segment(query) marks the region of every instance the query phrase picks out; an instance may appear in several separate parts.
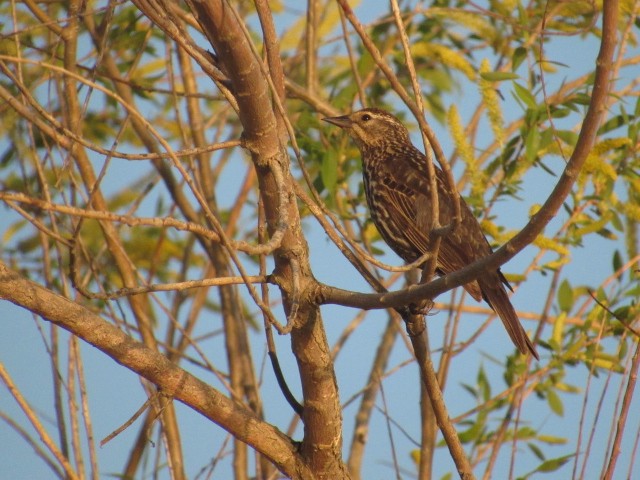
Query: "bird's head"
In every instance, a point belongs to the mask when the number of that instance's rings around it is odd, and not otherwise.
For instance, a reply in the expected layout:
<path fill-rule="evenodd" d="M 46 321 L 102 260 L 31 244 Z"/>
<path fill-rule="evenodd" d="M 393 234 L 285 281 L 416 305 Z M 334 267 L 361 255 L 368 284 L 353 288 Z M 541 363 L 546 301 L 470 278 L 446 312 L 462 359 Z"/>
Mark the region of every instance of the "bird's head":
<path fill-rule="evenodd" d="M 348 115 L 324 118 L 323 120 L 333 124 L 345 130 L 355 141 L 359 148 L 374 148 L 384 146 L 391 143 L 404 143 L 409 142 L 409 133 L 406 127 L 394 116 L 383 110 L 375 108 L 367 108 L 352 113 Z"/>

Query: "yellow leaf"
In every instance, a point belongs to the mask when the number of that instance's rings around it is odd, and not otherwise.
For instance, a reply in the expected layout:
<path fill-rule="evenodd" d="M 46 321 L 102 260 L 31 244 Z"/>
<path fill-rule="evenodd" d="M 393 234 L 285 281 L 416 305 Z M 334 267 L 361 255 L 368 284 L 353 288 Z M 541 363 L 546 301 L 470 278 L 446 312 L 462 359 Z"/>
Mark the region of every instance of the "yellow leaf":
<path fill-rule="evenodd" d="M 479 195 L 486 187 L 485 177 L 482 171 L 478 167 L 473 151 L 472 147 L 469 142 L 465 131 L 456 105 L 452 104 L 447 113 L 448 126 L 455 146 L 460 157 L 466 165 L 466 173 L 471 182 L 471 196 Z"/>
<path fill-rule="evenodd" d="M 478 34 L 478 36 L 491 42 L 497 38 L 497 31 L 483 15 L 473 12 L 462 10 L 458 8 L 446 8 L 432 7 L 425 11 L 425 17 L 440 17 L 463 26 L 468 30 Z M 513 12 L 512 7 L 507 12 Z"/>
<path fill-rule="evenodd" d="M 640 206 L 634 203 L 623 202 L 620 206 L 626 216 L 635 221 L 640 221 Z"/>
<path fill-rule="evenodd" d="M 380 238 L 379 232 L 375 226 L 372 222 L 368 222 L 362 234 L 364 239 L 365 239 L 366 243 L 372 243 L 376 240 Z"/>
<path fill-rule="evenodd" d="M 161 59 L 152 60 L 141 65 L 136 68 L 131 77 L 132 80 L 140 81 L 154 74 L 166 71 L 167 67 L 165 58 L 159 58 Z"/>
<path fill-rule="evenodd" d="M 550 238 L 540 235 L 534 240 L 533 244 L 537 246 L 541 249 L 551 250 L 556 252 L 563 256 L 570 256 L 570 252 L 568 248 L 556 241 Z"/>
<path fill-rule="evenodd" d="M 475 69 L 472 66 L 461 54 L 456 51 L 444 46 L 427 42 L 417 42 L 411 46 L 411 52 L 413 56 L 417 57 L 421 56 L 429 58 L 435 58 L 445 65 L 462 72 L 472 81 L 475 81 L 476 75 Z"/>
<path fill-rule="evenodd" d="M 498 227 L 495 223 L 490 220 L 484 218 L 481 222 L 481 226 L 484 232 L 494 238 L 498 239 L 501 235 Z"/>
<path fill-rule="evenodd" d="M 593 147 L 592 152 L 598 155 L 602 155 L 607 152 L 631 145 L 631 139 L 624 137 L 617 137 L 604 140 L 598 143 Z"/>
<path fill-rule="evenodd" d="M 558 345 L 562 345 L 562 341 L 565 323 L 566 323 L 566 312 L 562 312 L 556 319 L 553 326 L 552 338 L 556 343 Z"/>
<path fill-rule="evenodd" d="M 590 220 L 584 227 L 577 228 L 574 232 L 574 235 L 578 238 L 591 233 L 597 232 L 603 229 L 609 222 L 611 218 L 611 214 L 606 214 L 608 215 L 603 215 L 600 219 L 594 222 Z M 620 208 L 624 209 L 624 205 L 620 205 Z"/>
<path fill-rule="evenodd" d="M 624 368 L 620 365 L 620 361 L 617 357 L 605 356 L 600 356 L 600 355 L 593 360 L 593 364 L 598 367 L 615 372 L 620 373 L 624 373 Z"/>
<path fill-rule="evenodd" d="M 530 207 L 529 212 L 529 218 L 532 218 L 535 214 L 539 213 L 538 212 L 541 208 L 541 204 L 534 204 Z"/>
<path fill-rule="evenodd" d="M 480 91 L 490 124 L 495 137 L 501 147 L 504 143 L 504 139 L 503 118 L 500 106 L 500 100 L 494 83 L 486 80 L 480 77 L 479 85 Z M 483 59 L 480 68 L 480 73 L 486 73 L 492 71 L 488 59 Z"/>

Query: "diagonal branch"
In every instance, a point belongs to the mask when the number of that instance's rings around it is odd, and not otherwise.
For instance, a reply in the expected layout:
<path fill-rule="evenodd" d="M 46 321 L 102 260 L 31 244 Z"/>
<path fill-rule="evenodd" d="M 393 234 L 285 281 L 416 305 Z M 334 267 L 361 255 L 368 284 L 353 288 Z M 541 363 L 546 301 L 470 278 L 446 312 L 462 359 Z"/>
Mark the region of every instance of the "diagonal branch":
<path fill-rule="evenodd" d="M 183 403 L 217 424 L 268 457 L 284 474 L 296 478 L 311 479 L 315 478 L 298 453 L 296 444 L 276 428 L 260 419 L 252 412 L 176 365 L 156 350 L 146 347 L 84 307 L 24 278 L 0 262 L 0 299 L 7 300 L 34 313 L 79 337 L 100 350 L 125 367 L 154 383 L 166 395 Z"/>
<path fill-rule="evenodd" d="M 412 286 L 399 291 L 380 294 L 367 294 L 357 293 L 319 284 L 321 302 L 367 309 L 384 308 L 395 308 L 427 298 L 433 298 L 449 290 L 473 281 L 484 272 L 497 269 L 515 256 L 527 246 L 532 243 L 556 214 L 569 194 L 595 142 L 600 124 L 606 108 L 607 97 L 611 86 L 611 72 L 613 55 L 616 43 L 616 25 L 618 13 L 618 1 L 614 0 L 604 4 L 602 41 L 597 59 L 594 83 L 591 95 L 591 101 L 583 122 L 574 151 L 553 191 L 540 209 L 518 234 L 491 255 L 470 264 L 462 269 L 423 285 Z"/>

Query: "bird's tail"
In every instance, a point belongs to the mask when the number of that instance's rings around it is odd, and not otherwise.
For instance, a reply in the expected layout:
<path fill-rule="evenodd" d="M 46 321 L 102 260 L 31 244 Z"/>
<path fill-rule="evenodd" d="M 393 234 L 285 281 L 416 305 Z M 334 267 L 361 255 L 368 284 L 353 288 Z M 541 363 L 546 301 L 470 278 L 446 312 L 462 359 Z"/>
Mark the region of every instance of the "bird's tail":
<path fill-rule="evenodd" d="M 539 361 L 539 357 L 535 347 L 522 326 L 516 313 L 510 301 L 507 293 L 499 278 L 492 278 L 492 282 L 480 282 L 480 285 L 484 299 L 493 309 L 498 315 L 502 321 L 512 341 L 521 353 L 525 354 L 530 353 Z"/>

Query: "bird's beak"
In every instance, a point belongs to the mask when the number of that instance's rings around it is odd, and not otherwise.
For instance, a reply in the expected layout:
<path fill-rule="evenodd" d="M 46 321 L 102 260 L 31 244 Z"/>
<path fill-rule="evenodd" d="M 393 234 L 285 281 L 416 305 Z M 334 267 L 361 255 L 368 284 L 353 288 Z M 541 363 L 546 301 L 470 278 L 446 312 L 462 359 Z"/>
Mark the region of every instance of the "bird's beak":
<path fill-rule="evenodd" d="M 330 117 L 326 117 L 321 120 L 323 120 L 330 123 L 335 125 L 341 128 L 351 128 L 353 124 L 352 120 L 350 119 L 348 115 L 343 115 L 345 116 Z"/>

